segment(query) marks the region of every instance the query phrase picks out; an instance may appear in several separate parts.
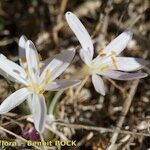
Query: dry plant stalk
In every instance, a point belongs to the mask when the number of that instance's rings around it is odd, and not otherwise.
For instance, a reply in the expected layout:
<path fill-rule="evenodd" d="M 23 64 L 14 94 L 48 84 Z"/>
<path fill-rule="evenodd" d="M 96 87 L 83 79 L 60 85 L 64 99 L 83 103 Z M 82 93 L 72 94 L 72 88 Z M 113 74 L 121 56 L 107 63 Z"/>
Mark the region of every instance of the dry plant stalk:
<path fill-rule="evenodd" d="M 117 130 L 103 127 L 99 127 L 87 125 L 77 124 L 73 124 L 60 121 L 56 121 L 55 124 L 58 125 L 67 127 L 77 129 L 83 129 L 93 131 L 104 132 L 102 133 L 106 132 L 104 133 L 109 132 L 113 133 Z M 122 130 L 118 131 L 123 134 L 127 134 L 135 136 L 145 136 L 150 137 L 150 134 L 137 132 Z"/>
<path fill-rule="evenodd" d="M 123 108 L 121 114 L 121 115 L 118 121 L 116 130 L 113 135 L 110 141 L 111 143 L 108 149 L 111 150 L 113 150 L 119 134 L 121 128 L 125 120 L 125 118 L 129 110 L 134 96 L 136 92 L 137 87 L 139 83 L 139 80 L 134 80 L 129 93 L 126 99 L 125 100 L 124 105 L 123 103 Z"/>

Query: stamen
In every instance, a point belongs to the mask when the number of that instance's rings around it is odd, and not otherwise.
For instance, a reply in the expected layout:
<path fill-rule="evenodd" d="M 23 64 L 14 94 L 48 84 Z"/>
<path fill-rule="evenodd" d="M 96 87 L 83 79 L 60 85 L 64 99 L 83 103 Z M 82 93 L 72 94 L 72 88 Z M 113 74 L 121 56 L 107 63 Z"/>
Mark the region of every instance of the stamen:
<path fill-rule="evenodd" d="M 116 52 L 115 51 L 111 51 L 111 54 L 112 64 L 115 69 L 119 69 L 118 68 L 116 60 Z"/>
<path fill-rule="evenodd" d="M 45 91 L 46 90 L 37 83 L 31 82 L 33 83 L 28 84 L 27 88 L 32 91 L 38 94 L 43 94 Z"/>
<path fill-rule="evenodd" d="M 109 66 L 108 65 L 104 65 L 104 66 L 100 68 L 100 72 L 104 72 L 108 70 Z"/>
<path fill-rule="evenodd" d="M 21 57 L 20 59 L 21 63 L 26 63 L 27 62 L 25 57 Z"/>
<path fill-rule="evenodd" d="M 104 49 L 101 49 L 97 52 L 100 54 L 98 55 L 102 57 L 106 56 L 106 52 L 105 54 Z"/>
<path fill-rule="evenodd" d="M 39 63 L 38 66 L 39 70 L 40 69 L 43 67 L 43 63 Z"/>
<path fill-rule="evenodd" d="M 49 70 L 47 69 L 45 73 L 45 74 L 46 79 L 49 75 Z"/>
<path fill-rule="evenodd" d="M 42 57 L 39 53 L 38 56 L 38 57 L 40 61 L 42 61 Z"/>
<path fill-rule="evenodd" d="M 46 70 L 45 75 L 45 79 L 46 77 L 45 82 L 47 84 L 49 84 L 51 81 L 51 74 L 49 70 Z"/>

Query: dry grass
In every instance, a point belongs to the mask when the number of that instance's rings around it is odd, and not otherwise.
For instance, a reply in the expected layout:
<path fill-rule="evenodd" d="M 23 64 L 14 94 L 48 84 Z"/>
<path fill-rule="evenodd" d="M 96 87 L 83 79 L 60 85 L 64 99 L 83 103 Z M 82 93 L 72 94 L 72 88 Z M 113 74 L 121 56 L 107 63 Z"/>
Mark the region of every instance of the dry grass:
<path fill-rule="evenodd" d="M 133 40 L 129 44 L 127 48 L 123 53 L 126 56 L 142 57 L 149 60 L 150 38 L 150 5 L 149 0 L 94 0 L 96 1 L 85 0 L 81 1 L 77 0 L 72 1 L 66 0 L 59 1 L 39 0 L 20 1 L 0 0 L 0 52 L 2 53 L 12 60 L 18 63 L 18 49 L 17 42 L 19 37 L 24 34 L 35 43 L 43 59 L 54 55 L 55 54 L 72 46 L 77 47 L 79 43 L 68 26 L 64 17 L 64 13 L 69 10 L 77 14 L 93 38 L 95 49 L 95 54 L 121 32 L 127 29 L 132 30 L 134 34 Z M 107 95 L 104 97 L 95 92 L 91 82 L 90 78 L 87 78 L 85 83 L 83 82 L 80 87 L 63 91 L 58 97 L 57 108 L 54 110 L 57 118 L 55 124 L 60 132 L 69 139 L 77 140 L 77 148 L 70 147 L 60 148 L 67 150 L 79 149 L 99 150 L 103 149 L 144 150 L 150 148 L 150 135 L 149 130 L 150 108 L 149 104 L 150 88 L 150 82 L 149 77 L 140 80 L 121 82 L 108 79 L 104 79 L 107 91 Z M 29 112 L 23 104 L 9 113 L 1 116 L 0 139 L 27 141 L 21 136 L 21 128 L 31 123 L 27 120 Z M 6 81 L 3 77 L 0 77 L 0 98 L 1 102 L 15 89 L 19 89 L 19 86 Z M 72 64 L 61 77 L 63 78 L 70 78 L 83 64 L 77 53 L 76 56 Z M 46 93 L 47 103 L 52 100 L 54 93 Z M 59 139 L 58 135 L 52 134 L 47 138 Z M 149 65 L 143 70 L 149 74 Z M 21 147 L 20 149 L 25 149 L 25 147 Z"/>

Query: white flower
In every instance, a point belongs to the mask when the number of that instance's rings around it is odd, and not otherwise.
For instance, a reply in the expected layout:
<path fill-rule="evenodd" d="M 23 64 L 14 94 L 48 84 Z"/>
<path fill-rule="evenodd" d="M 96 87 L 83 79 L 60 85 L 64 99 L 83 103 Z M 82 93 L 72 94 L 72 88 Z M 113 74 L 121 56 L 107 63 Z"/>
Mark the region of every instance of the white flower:
<path fill-rule="evenodd" d="M 100 75 L 114 79 L 119 80 L 130 80 L 142 78 L 148 76 L 146 75 L 148 74 L 139 72 L 133 73 L 127 73 L 127 72 L 139 70 L 140 69 L 145 65 L 146 61 L 142 60 L 144 59 L 129 57 L 119 57 L 121 56 L 115 57 L 118 55 L 123 51 L 132 37 L 132 33 L 130 31 L 126 31 L 122 33 L 103 49 L 99 51 L 99 55 L 94 59 L 93 60 L 94 49 L 92 41 L 90 37 L 90 36 L 85 28 L 78 18 L 72 13 L 67 11 L 66 15 L 66 19 L 70 27 L 78 39 L 82 47 L 80 51 L 80 55 L 81 59 L 85 62 L 86 66 L 86 68 L 84 68 L 84 72 L 85 72 L 92 75 L 92 81 L 97 92 L 103 94 L 101 95 L 105 95 L 105 89 L 103 81 L 99 75 Z M 123 71 L 128 71 L 126 72 L 122 72 Z"/>
<path fill-rule="evenodd" d="M 40 63 L 37 51 L 33 43 L 29 40 L 28 40 L 23 36 L 22 36 L 19 41 L 19 52 L 20 62 L 21 66 L 7 59 L 4 55 L 0 54 L 0 73 L 5 77 L 6 77 L 12 81 L 14 81 L 18 83 L 21 83 L 24 87 L 18 90 L 5 99 L 0 106 L 0 114 L 2 114 L 6 113 L 21 103 L 26 99 L 32 112 L 35 126 L 38 132 L 42 132 L 43 131 L 47 112 L 45 100 L 43 94 L 46 90 L 55 91 L 68 88 L 76 85 L 79 84 L 79 80 L 56 80 L 56 78 L 62 74 L 66 69 L 69 65 L 73 58 L 75 54 L 75 50 L 74 49 L 65 51 L 61 53 L 56 55 L 48 64 L 48 65 L 43 67 L 42 69 L 43 71 L 41 72 L 41 63 Z"/>

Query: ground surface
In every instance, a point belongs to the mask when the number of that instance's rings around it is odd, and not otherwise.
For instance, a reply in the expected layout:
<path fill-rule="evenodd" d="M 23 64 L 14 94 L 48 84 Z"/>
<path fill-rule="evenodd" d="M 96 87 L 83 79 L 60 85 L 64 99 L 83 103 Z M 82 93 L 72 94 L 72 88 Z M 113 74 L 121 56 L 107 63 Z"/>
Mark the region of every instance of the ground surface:
<path fill-rule="evenodd" d="M 129 29 L 133 31 L 134 35 L 133 39 L 123 53 L 124 56 L 141 57 L 148 59 L 149 61 L 150 39 L 150 5 L 149 0 L 103 0 L 99 1 L 95 0 L 76 0 L 72 1 L 66 0 L 21 0 L 23 1 L 15 0 L 0 0 L 0 52 L 18 64 L 18 39 L 23 34 L 33 41 L 43 59 L 48 58 L 61 51 L 73 46 L 75 47 L 79 45 L 79 44 L 66 22 L 64 15 L 66 11 L 72 11 L 80 18 L 95 42 L 95 55 L 97 54 L 98 50 L 102 48 L 115 37 L 124 30 Z M 101 150 L 105 149 L 111 145 L 111 140 L 121 116 L 124 114 L 125 118 L 121 126 L 121 132 L 118 136 L 115 143 L 117 144 L 113 148 L 128 150 L 145 150 L 150 148 L 150 137 L 141 133 L 149 133 L 150 107 L 149 99 L 150 95 L 150 79 L 149 77 L 139 80 L 122 82 L 104 79 L 107 91 L 106 97 L 104 97 L 96 93 L 89 78 L 77 97 L 73 99 L 75 92 L 70 90 L 65 91 L 57 105 L 57 119 L 66 124 L 59 124 L 58 128 L 68 139 L 77 141 L 77 147 L 71 147 L 59 148 L 66 150 L 68 149 L 73 150 Z M 22 137 L 22 128 L 27 126 L 31 129 L 32 125 L 25 119 L 29 112 L 25 104 L 23 104 L 14 109 L 9 113 L 1 116 L 1 126 L 6 129 Z M 10 83 L 0 76 L 0 100 L 1 102 L 16 89 L 20 87 L 18 85 Z M 68 78 L 78 70 L 83 64 L 77 53 L 75 58 L 72 64 L 66 72 L 60 78 Z M 12 135 L 0 130 L 1 140 L 21 140 Z M 50 134 L 45 138 L 51 140 L 60 139 L 55 134 Z M 50 101 L 55 93 L 46 93 L 47 103 Z M 130 101 L 132 102 L 127 113 L 123 112 L 124 108 Z M 143 70 L 149 74 L 150 72 L 148 66 Z M 13 148 L 6 147 L 9 149 L 25 149 L 25 147 Z M 97 128 L 93 127 L 104 127 L 107 129 Z M 133 134 L 138 131 L 140 135 Z M 34 147 L 29 147 L 29 149 L 34 149 Z M 132 131 L 128 133 L 123 131 Z"/>

